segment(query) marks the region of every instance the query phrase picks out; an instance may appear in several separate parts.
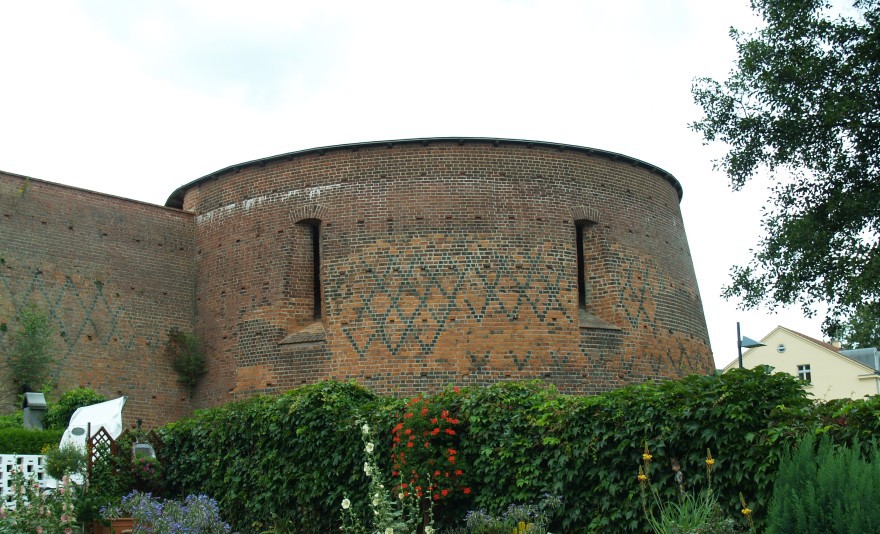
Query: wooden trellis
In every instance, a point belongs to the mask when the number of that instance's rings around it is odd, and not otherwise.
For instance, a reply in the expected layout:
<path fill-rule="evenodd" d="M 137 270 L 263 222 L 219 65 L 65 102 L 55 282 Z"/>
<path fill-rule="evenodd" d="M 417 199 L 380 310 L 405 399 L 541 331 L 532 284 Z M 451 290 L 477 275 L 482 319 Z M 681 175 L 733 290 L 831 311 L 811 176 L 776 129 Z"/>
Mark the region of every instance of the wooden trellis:
<path fill-rule="evenodd" d="M 105 452 L 113 456 L 117 456 L 126 452 L 121 450 L 118 442 L 122 441 L 131 430 L 127 429 L 122 432 L 118 438 L 114 439 L 104 427 L 102 427 L 92 435 L 89 427 L 88 432 L 90 436 L 87 440 L 88 474 L 89 481 L 91 482 L 93 467 L 97 461 L 101 459 L 101 454 Z M 151 444 L 157 456 L 161 462 L 161 451 L 163 444 L 161 437 L 153 429 L 142 436 L 141 441 Z"/>

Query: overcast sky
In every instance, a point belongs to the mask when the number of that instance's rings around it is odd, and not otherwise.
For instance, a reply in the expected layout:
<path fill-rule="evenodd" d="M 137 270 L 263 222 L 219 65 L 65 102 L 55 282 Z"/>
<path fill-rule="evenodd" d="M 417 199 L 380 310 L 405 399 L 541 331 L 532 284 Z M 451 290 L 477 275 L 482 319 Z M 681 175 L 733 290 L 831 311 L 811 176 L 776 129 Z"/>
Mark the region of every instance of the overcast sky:
<path fill-rule="evenodd" d="M 820 318 L 805 319 L 800 310 L 744 312 L 719 296 L 733 264 L 746 262 L 760 235 L 759 218 L 767 183 L 758 180 L 735 194 L 711 162 L 723 154 L 723 146 L 706 146 L 686 125 L 701 116 L 689 93 L 696 76 L 726 77 L 736 56 L 728 28 L 751 29 L 756 23 L 745 0 L 646 0 L 584 1 L 521 0 L 417 1 L 259 1 L 192 0 L 137 2 L 94 0 L 39 2 L 0 0 L 0 170 L 162 205 L 178 186 L 231 164 L 312 147 L 377 140 L 443 136 L 479 136 L 528 139 L 578 145 L 617 152 L 651 163 L 674 174 L 684 187 L 682 210 L 718 368 L 736 358 L 736 321 L 742 321 L 743 334 L 758 340 L 779 324 L 821 339 Z"/>

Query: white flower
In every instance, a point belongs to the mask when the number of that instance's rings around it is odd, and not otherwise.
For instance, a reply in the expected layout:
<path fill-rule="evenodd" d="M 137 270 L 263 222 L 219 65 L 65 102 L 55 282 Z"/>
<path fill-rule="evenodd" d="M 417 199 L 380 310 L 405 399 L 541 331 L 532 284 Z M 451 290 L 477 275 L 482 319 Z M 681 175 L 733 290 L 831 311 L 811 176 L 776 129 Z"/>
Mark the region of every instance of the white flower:
<path fill-rule="evenodd" d="M 365 444 L 367 445 L 366 446 L 365 449 L 367 453 L 372 453 L 374 450 L 374 444 L 369 442 Z"/>
<path fill-rule="evenodd" d="M 371 474 L 371 468 L 369 464 L 370 463 L 365 462 L 364 465 L 364 471 L 367 476 L 370 476 Z"/>
<path fill-rule="evenodd" d="M 433 534 L 434 532 L 434 528 L 429 525 L 425 527 L 424 533 L 427 534 Z"/>
<path fill-rule="evenodd" d="M 344 498 L 341 503 L 342 509 L 349 509 L 349 508 L 351 504 L 349 499 L 345 498 Z"/>
<path fill-rule="evenodd" d="M 372 501 L 373 506 L 378 506 L 380 501 L 380 496 L 377 492 L 376 494 L 374 494 Z"/>
<path fill-rule="evenodd" d="M 370 428 L 368 424 L 365 423 L 361 428 L 363 434 L 367 434 L 370 432 Z"/>
<path fill-rule="evenodd" d="M 393 532 L 394 532 L 392 527 L 387 527 L 385 530 L 385 534 L 393 534 Z"/>
<path fill-rule="evenodd" d="M 405 496 L 404 497 L 404 492 L 403 494 L 402 492 L 398 494 L 398 498 L 399 500 L 403 500 Z"/>

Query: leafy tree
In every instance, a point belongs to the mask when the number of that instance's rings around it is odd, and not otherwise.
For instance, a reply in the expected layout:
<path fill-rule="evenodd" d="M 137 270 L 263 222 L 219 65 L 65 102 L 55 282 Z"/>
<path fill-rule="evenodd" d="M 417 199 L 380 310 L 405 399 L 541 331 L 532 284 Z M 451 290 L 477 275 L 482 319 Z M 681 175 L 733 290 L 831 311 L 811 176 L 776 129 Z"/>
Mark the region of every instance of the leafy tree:
<path fill-rule="evenodd" d="M 833 324 L 834 337 L 840 339 L 847 348 L 868 348 L 873 347 L 880 348 L 880 303 L 874 302 L 858 306 L 853 314 L 845 321 Z"/>
<path fill-rule="evenodd" d="M 19 328 L 11 333 L 7 339 L 6 361 L 12 380 L 23 390 L 43 386 L 50 380 L 51 365 L 54 359 L 52 329 L 48 316 L 31 303 L 21 308 L 18 313 Z"/>
<path fill-rule="evenodd" d="M 728 176 L 735 191 L 760 172 L 774 178 L 770 204 L 763 216 L 764 235 L 749 264 L 732 268 L 732 283 L 722 291 L 725 297 L 740 296 L 745 308 L 798 304 L 811 316 L 813 303 L 828 302 L 831 311 L 825 325 L 827 334 L 839 320 L 863 306 L 877 308 L 880 303 L 880 23 L 880 0 L 858 0 L 841 14 L 833 13 L 827 0 L 751 0 L 752 9 L 766 24 L 751 34 L 731 29 L 731 36 L 736 42 L 739 58 L 727 81 L 699 78 L 691 89 L 696 103 L 702 107 L 704 117 L 690 125 L 708 142 L 720 141 L 727 144 L 728 152 L 717 164 Z"/>

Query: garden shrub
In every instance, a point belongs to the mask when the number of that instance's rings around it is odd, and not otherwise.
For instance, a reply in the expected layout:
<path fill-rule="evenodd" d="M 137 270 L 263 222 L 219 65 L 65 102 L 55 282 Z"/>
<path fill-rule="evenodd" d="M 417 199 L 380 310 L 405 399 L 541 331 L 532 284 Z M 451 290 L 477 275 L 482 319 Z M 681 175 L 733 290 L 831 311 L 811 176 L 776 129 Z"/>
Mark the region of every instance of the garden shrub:
<path fill-rule="evenodd" d="M 19 428 L 6 428 L 0 430 L 0 454 L 36 455 L 41 454 L 46 447 L 50 447 L 57 446 L 61 439 L 63 431 L 57 430 L 42 430 Z"/>
<path fill-rule="evenodd" d="M 635 385 L 592 397 L 567 396 L 540 382 L 512 382 L 447 391 L 410 400 L 376 396 L 354 383 L 325 382 L 300 388 L 276 397 L 257 397 L 208 410 L 162 429 L 164 466 L 170 489 L 175 496 L 203 492 L 218 500 L 221 513 L 238 532 L 257 532 L 279 525 L 296 532 L 329 532 L 339 530 L 342 498 L 348 497 L 352 511 L 369 512 L 369 481 L 363 470 L 365 455 L 357 421 L 367 421 L 377 434 L 375 459 L 389 481 L 409 484 L 404 469 L 438 468 L 444 460 L 430 455 L 412 455 L 403 466 L 392 447 L 407 427 L 425 437 L 439 427 L 444 449 L 456 450 L 456 465 L 463 468 L 433 509 L 438 528 L 460 527 L 467 511 L 484 509 L 491 517 L 500 517 L 512 505 L 536 504 L 553 495 L 562 497 L 562 509 L 548 529 L 554 532 L 649 532 L 641 505 L 637 473 L 646 443 L 654 456 L 652 480 L 661 498 L 669 502 L 678 496 L 670 462 L 677 461 L 689 489 L 706 486 L 705 451 L 711 447 L 716 461 L 712 486 L 723 515 L 742 521 L 739 492 L 748 500 L 757 528 L 763 525 L 774 477 L 784 448 L 815 428 L 819 419 L 798 380 L 786 374 L 771 375 L 762 370 L 734 370 L 729 373 L 687 377 L 681 380 Z M 442 427 L 430 425 L 445 412 L 456 424 Z M 867 426 L 869 408 L 860 405 L 859 410 Z M 398 427 L 406 413 L 414 413 L 407 424 Z"/>
<path fill-rule="evenodd" d="M 556 528 L 568 531 L 586 530 L 628 532 L 647 531 L 635 478 L 645 443 L 649 443 L 655 460 L 654 482 L 666 501 L 676 497 L 671 460 L 676 459 L 689 485 L 705 486 L 705 450 L 711 448 L 718 458 L 713 485 L 723 512 L 738 515 L 740 490 L 754 506 L 756 522 L 761 522 L 783 445 L 796 439 L 807 427 L 809 401 L 799 383 L 787 374 L 768 375 L 764 370 L 735 370 L 723 375 L 690 376 L 680 380 L 631 386 L 593 397 L 564 396 L 541 384 L 500 384 L 473 390 L 463 402 L 462 417 L 468 429 L 460 446 L 473 468 L 474 508 L 485 508 L 491 513 L 500 514 L 509 503 L 538 502 L 544 493 L 562 495 L 564 512 Z"/>
<path fill-rule="evenodd" d="M 68 427 L 70 419 L 74 412 L 79 408 L 107 401 L 107 397 L 96 392 L 89 388 L 77 388 L 68 391 L 61 395 L 58 401 L 50 405 L 43 418 L 43 423 L 46 428 L 59 429 L 64 430 Z"/>
<path fill-rule="evenodd" d="M 796 447 L 786 450 L 779 468 L 767 517 L 767 534 L 790 532 L 857 533 L 880 531 L 880 509 L 875 504 L 880 501 L 880 447 L 875 443 L 871 444 L 866 458 L 858 446 L 834 445 L 829 436 L 823 436 L 820 440 L 808 433 Z"/>
<path fill-rule="evenodd" d="M 23 420 L 23 411 L 19 410 L 12 413 L 0 415 L 0 429 L 11 428 L 23 428 L 24 425 Z"/>
<path fill-rule="evenodd" d="M 166 474 L 172 491 L 178 495 L 205 493 L 218 501 L 221 515 L 240 532 L 258 532 L 282 523 L 293 531 L 305 533 L 325 533 L 339 530 L 339 507 L 345 493 L 361 502 L 366 502 L 369 482 L 364 470 L 363 445 L 358 423 L 366 406 L 379 401 L 375 395 L 353 383 L 322 382 L 273 397 L 263 396 L 199 412 L 193 418 L 168 425 L 163 430 L 163 457 L 167 459 Z M 381 448 L 388 454 L 387 442 Z M 374 409 L 382 414 L 381 406 Z"/>
<path fill-rule="evenodd" d="M 66 442 L 63 446 L 54 446 L 43 449 L 42 453 L 46 455 L 45 472 L 52 478 L 59 480 L 66 475 L 80 475 L 85 474 L 87 470 L 88 462 L 85 450 L 75 445 Z"/>

